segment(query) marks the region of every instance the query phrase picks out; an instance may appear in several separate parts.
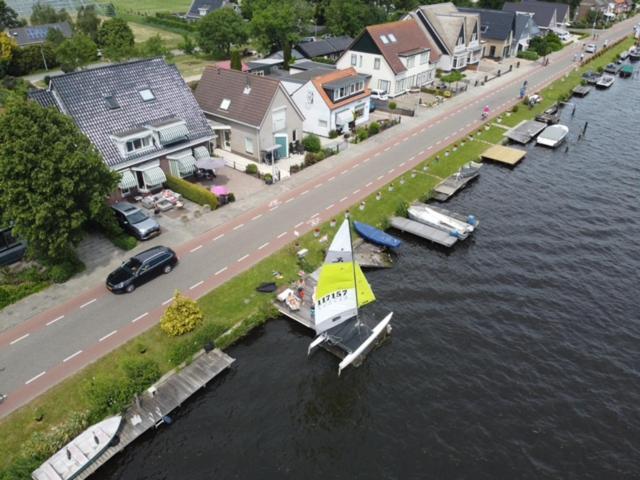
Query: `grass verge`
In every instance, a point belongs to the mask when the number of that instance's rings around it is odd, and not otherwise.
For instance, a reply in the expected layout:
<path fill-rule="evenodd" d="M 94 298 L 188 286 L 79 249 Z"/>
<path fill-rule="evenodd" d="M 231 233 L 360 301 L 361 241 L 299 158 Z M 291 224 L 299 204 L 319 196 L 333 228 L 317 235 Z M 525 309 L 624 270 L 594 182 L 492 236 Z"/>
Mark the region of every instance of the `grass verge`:
<path fill-rule="evenodd" d="M 311 271 L 321 264 L 325 244 L 320 244 L 313 235 L 307 234 L 298 240 L 298 245 L 291 244 L 198 300 L 205 317 L 204 323 L 195 331 L 178 338 L 171 338 L 162 333 L 158 325 L 97 361 L 0 422 L 0 479 L 21 478 L 22 472 L 28 472 L 85 427 L 88 422 L 96 420 L 98 409 L 91 398 L 97 383 L 108 384 L 114 390 L 129 383 L 126 365 L 141 359 L 156 365 L 160 372 L 165 372 L 188 359 L 208 340 L 215 340 L 219 347 L 226 348 L 257 326 L 276 315 L 272 304 L 273 296 L 257 293 L 254 288 L 264 281 L 272 280 L 274 271 L 280 272 L 283 278 L 276 281 L 280 286 L 296 279 L 298 270 Z M 493 143 L 500 140 L 505 129 L 494 125 L 478 130 L 473 137 L 458 141 L 426 159 L 410 173 L 406 173 L 381 189 L 382 199 L 377 201 L 374 194 L 365 200 L 365 208 L 352 210 L 352 218 L 385 228 L 389 217 L 404 210 L 409 202 L 425 199 L 436 184 L 468 161 L 474 160 Z M 606 54 L 542 90 L 543 102 L 533 109 L 519 108 L 517 112 L 502 115 L 501 120 L 504 125 L 514 125 L 542 111 L 580 82 L 582 72 L 610 62 L 615 55 L 632 44 L 632 40 L 628 40 L 611 48 Z M 332 236 L 336 228 L 327 223 L 319 226 L 322 235 Z M 294 253 L 300 248 L 309 248 L 309 254 L 301 263 Z"/>

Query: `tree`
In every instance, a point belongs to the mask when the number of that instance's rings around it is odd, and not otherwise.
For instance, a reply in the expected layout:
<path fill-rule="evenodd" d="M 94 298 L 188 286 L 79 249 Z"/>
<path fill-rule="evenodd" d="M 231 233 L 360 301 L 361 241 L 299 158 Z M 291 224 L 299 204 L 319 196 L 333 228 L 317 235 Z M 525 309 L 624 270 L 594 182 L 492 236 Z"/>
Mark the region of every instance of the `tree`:
<path fill-rule="evenodd" d="M 251 30 L 254 38 L 263 51 L 273 51 L 279 49 L 283 50 L 285 64 L 288 64 L 291 58 L 291 46 L 299 41 L 311 18 L 313 11 L 305 0 L 283 0 L 276 2 L 269 0 L 253 0 L 253 14 L 251 22 Z"/>
<path fill-rule="evenodd" d="M 0 64 L 4 63 L 8 64 L 12 60 L 14 52 L 17 50 L 18 46 L 16 41 L 5 33 L 0 31 Z"/>
<path fill-rule="evenodd" d="M 193 300 L 185 296 L 176 290 L 173 301 L 162 316 L 160 323 L 160 328 L 167 334 L 171 336 L 176 336 L 185 334 L 195 329 L 203 320 L 204 316 L 197 303 Z"/>
<path fill-rule="evenodd" d="M 68 13 L 64 8 L 57 12 L 51 5 L 40 3 L 39 1 L 33 5 L 32 12 L 30 19 L 30 23 L 33 25 L 39 25 L 62 22 L 66 21 L 72 23 Z"/>
<path fill-rule="evenodd" d="M 114 18 L 108 20 L 103 23 L 98 32 L 98 44 L 103 50 L 104 55 L 108 58 L 115 61 L 130 58 L 134 53 L 134 36 L 132 31 L 125 20 L 118 18 Z"/>
<path fill-rule="evenodd" d="M 173 56 L 170 49 L 165 46 L 164 41 L 161 36 L 157 34 L 150 37 L 144 42 L 139 46 L 139 51 L 142 56 L 147 58 L 154 57 L 162 57 L 168 59 L 172 58 Z"/>
<path fill-rule="evenodd" d="M 35 102 L 22 99 L 12 99 L 7 103 L 5 112 L 0 117 L 0 196 L 3 206 L 0 212 L 0 222 L 4 224 L 14 223 L 14 233 L 28 242 L 30 250 L 39 258 L 53 262 L 65 261 L 70 255 L 71 249 L 81 238 L 86 223 L 104 213 L 107 208 L 104 198 L 116 188 L 119 176 L 109 169 L 89 140 L 78 128 L 72 119 L 52 108 L 44 108 Z"/>
<path fill-rule="evenodd" d="M 64 40 L 56 49 L 56 56 L 61 65 L 63 72 L 71 72 L 94 61 L 97 57 L 97 47 L 90 37 L 82 33 L 74 35 L 72 38 Z"/>
<path fill-rule="evenodd" d="M 237 48 L 231 51 L 231 53 L 230 68 L 233 70 L 242 71 L 242 64 L 240 52 Z"/>
<path fill-rule="evenodd" d="M 54 28 L 50 28 L 47 33 L 46 41 L 54 48 L 58 47 L 59 45 L 65 41 L 65 37 L 63 33 L 58 29 Z"/>
<path fill-rule="evenodd" d="M 198 42 L 202 50 L 208 53 L 224 54 L 225 56 L 229 55 L 231 46 L 244 43 L 247 39 L 246 25 L 240 16 L 231 8 L 220 8 L 207 15 L 198 22 Z"/>
<path fill-rule="evenodd" d="M 90 5 L 86 6 L 82 6 L 78 9 L 76 21 L 76 29 L 90 37 L 92 41 L 96 42 L 101 21 L 99 17 L 97 16 L 94 5 Z"/>
<path fill-rule="evenodd" d="M 366 25 L 384 22 L 385 18 L 385 12 L 375 5 L 366 5 L 363 0 L 331 0 L 325 9 L 324 13 L 326 21 L 326 25 L 330 33 L 337 35 L 348 35 L 354 37 L 360 33 Z"/>
<path fill-rule="evenodd" d="M 25 25 L 25 22 L 19 18 L 17 13 L 13 9 L 7 5 L 4 0 L 0 0 L 0 32 L 6 29 L 11 28 L 15 28 L 20 27 Z"/>
<path fill-rule="evenodd" d="M 185 54 L 189 55 L 193 54 L 193 53 L 195 49 L 195 45 L 191 37 L 191 36 L 185 34 L 184 36 L 183 34 L 183 40 L 178 46 L 178 48 L 184 52 Z"/>

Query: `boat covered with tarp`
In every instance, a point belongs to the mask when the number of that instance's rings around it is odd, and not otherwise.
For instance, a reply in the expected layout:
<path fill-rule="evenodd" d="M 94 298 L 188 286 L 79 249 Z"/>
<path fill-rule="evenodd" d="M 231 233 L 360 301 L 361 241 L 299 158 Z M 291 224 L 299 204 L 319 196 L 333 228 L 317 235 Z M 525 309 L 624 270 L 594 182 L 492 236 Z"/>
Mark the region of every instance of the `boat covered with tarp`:
<path fill-rule="evenodd" d="M 398 248 L 402 242 L 395 237 L 377 228 L 362 222 L 354 221 L 354 228 L 359 235 L 366 240 L 377 245 L 389 248 Z"/>
<path fill-rule="evenodd" d="M 537 144 L 553 148 L 555 148 L 565 141 L 564 140 L 569 132 L 569 128 L 564 125 L 558 124 L 547 127 L 543 132 L 541 132 L 538 136 L 536 140 Z"/>

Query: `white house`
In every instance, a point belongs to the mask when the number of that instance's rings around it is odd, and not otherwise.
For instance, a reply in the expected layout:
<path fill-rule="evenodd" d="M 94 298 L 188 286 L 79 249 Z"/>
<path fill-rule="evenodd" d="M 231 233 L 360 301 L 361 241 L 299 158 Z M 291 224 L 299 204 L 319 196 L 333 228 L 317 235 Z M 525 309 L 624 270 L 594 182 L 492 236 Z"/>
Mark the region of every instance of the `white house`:
<path fill-rule="evenodd" d="M 443 71 L 460 70 L 470 67 L 475 68 L 481 59 L 483 50 L 480 40 L 480 18 L 478 13 L 468 13 L 459 11 L 452 2 L 442 3 L 422 6 L 407 14 L 405 19 L 413 19 L 418 23 L 430 40 L 439 51 L 440 55 L 437 67 Z"/>
<path fill-rule="evenodd" d="M 336 63 L 338 70 L 353 67 L 358 73 L 370 75 L 370 88 L 384 90 L 392 97 L 406 93 L 413 88 L 417 88 L 430 84 L 435 78 L 435 63 L 439 57 L 439 53 L 432 48 L 432 44 L 418 25 L 413 19 L 369 26 L 358 36 Z"/>
<path fill-rule="evenodd" d="M 329 71 L 309 80 L 292 94 L 292 100 L 304 114 L 303 131 L 327 137 L 332 130 L 341 132 L 367 122 L 369 118 L 370 102 L 369 75 L 359 73 L 353 68 L 348 68 L 343 70 Z"/>

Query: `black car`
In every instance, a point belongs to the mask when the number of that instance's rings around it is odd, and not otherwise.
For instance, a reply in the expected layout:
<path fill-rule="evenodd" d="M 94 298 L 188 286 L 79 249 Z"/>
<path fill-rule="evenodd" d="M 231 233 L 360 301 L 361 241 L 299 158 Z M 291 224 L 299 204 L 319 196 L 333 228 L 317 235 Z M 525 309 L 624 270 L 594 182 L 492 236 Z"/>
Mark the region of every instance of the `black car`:
<path fill-rule="evenodd" d="M 171 272 L 178 262 L 177 254 L 171 249 L 163 246 L 157 246 L 136 255 L 125 262 L 108 276 L 106 283 L 107 288 L 114 293 L 133 292 L 137 286 L 144 284 L 162 273 L 167 274 Z"/>
<path fill-rule="evenodd" d="M 151 238 L 160 234 L 160 226 L 155 220 L 150 218 L 137 207 L 127 202 L 122 201 L 111 206 L 118 221 L 123 228 L 140 240 L 146 240 Z"/>

